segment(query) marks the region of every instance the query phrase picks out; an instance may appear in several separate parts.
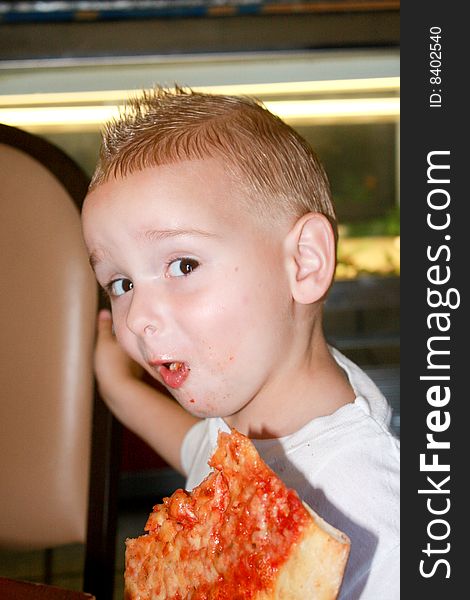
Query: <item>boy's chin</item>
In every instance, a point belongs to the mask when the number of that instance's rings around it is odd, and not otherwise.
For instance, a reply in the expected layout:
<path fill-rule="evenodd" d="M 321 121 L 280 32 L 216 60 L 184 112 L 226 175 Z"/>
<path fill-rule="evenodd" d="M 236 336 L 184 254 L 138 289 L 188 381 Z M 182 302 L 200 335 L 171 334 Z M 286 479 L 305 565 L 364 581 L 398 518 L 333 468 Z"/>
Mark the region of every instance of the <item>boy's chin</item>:
<path fill-rule="evenodd" d="M 208 418 L 214 418 L 218 417 L 223 418 L 231 416 L 233 411 L 224 410 L 224 407 L 219 406 L 212 402 L 201 399 L 193 398 L 187 399 L 176 398 L 179 404 L 188 412 L 194 416 L 201 419 Z"/>

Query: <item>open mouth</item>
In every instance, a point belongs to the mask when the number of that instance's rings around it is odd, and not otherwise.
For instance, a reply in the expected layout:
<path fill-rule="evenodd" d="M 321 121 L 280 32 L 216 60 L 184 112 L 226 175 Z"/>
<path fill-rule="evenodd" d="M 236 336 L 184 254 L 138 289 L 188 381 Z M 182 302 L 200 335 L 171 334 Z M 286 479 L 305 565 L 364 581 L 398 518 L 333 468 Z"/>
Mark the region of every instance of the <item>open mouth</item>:
<path fill-rule="evenodd" d="M 185 365 L 181 362 L 167 362 L 169 363 L 164 363 L 163 367 L 164 366 L 171 371 L 179 371 L 183 369 Z"/>
<path fill-rule="evenodd" d="M 182 362 L 176 361 L 168 362 L 161 364 L 159 368 L 159 372 L 165 384 L 170 387 L 176 389 L 182 386 L 184 382 L 187 378 L 190 371 L 189 366 Z"/>

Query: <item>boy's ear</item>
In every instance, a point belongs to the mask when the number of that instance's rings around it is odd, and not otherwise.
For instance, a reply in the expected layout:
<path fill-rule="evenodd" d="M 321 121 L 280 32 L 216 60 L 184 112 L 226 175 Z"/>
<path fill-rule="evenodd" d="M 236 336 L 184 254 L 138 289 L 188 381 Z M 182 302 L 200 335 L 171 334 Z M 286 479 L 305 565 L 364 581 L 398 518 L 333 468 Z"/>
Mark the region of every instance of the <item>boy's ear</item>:
<path fill-rule="evenodd" d="M 336 264 L 335 241 L 332 228 L 327 218 L 319 213 L 308 213 L 298 220 L 288 234 L 285 240 L 285 248 L 289 281 L 292 295 L 295 301 L 302 304 L 310 304 L 322 298 L 329 288 L 332 281 Z"/>

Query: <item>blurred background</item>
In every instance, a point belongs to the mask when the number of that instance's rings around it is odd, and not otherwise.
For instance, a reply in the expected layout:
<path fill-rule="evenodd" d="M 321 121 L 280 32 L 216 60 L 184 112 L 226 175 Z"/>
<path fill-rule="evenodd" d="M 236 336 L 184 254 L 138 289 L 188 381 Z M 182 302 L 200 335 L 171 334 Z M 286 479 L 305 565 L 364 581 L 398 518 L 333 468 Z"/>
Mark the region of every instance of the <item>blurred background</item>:
<path fill-rule="evenodd" d="M 313 0 L 309 1 L 243 0 L 217 0 L 0 1 L 0 122 L 37 134 L 63 149 L 91 177 L 99 150 L 101 124 L 117 112 L 126 98 L 156 83 L 167 85 L 177 83 L 205 91 L 253 95 L 305 136 L 319 155 L 329 175 L 340 224 L 340 236 L 336 282 L 326 306 L 326 329 L 331 342 L 366 369 L 386 394 L 393 408 L 393 430 L 399 436 L 399 309 L 400 297 L 399 98 L 399 0 Z M 120 513 L 117 572 L 121 572 L 123 539 L 140 533 L 153 503 L 183 483 L 147 446 L 125 430 L 121 452 Z M 0 551 L 0 575 L 41 581 L 44 558 L 38 553 L 15 553 Z M 54 554 L 54 583 L 80 588 L 80 547 L 72 546 Z M 122 593 L 119 574 L 116 587 L 118 599 Z"/>

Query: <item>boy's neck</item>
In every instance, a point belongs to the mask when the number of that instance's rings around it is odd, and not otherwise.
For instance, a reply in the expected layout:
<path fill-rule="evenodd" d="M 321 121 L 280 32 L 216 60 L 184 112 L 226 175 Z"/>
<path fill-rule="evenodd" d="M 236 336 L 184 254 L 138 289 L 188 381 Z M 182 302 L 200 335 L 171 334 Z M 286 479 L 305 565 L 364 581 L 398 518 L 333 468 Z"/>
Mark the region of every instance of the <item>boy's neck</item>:
<path fill-rule="evenodd" d="M 277 438 L 292 434 L 314 419 L 332 414 L 346 404 L 354 402 L 355 395 L 345 373 L 332 356 L 320 327 L 314 333 L 310 339 L 308 350 L 294 357 L 268 385 L 240 412 L 224 419 L 228 425 L 253 438 Z"/>

